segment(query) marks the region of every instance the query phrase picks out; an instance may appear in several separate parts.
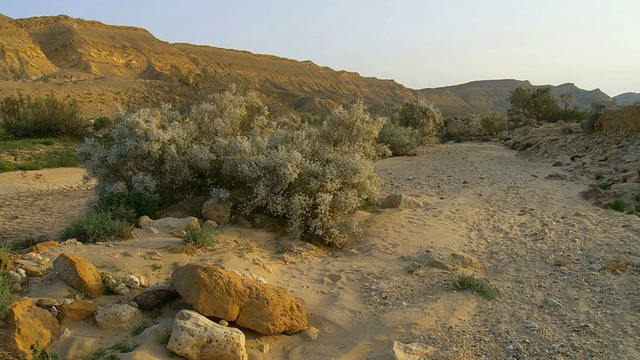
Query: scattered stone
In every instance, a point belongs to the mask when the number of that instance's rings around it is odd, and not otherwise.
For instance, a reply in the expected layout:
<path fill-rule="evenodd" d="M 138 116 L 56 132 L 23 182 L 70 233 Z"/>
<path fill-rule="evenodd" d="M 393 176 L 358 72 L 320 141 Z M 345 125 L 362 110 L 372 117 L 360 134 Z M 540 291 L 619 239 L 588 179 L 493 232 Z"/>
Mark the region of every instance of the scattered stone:
<path fill-rule="evenodd" d="M 564 259 L 555 259 L 553 263 L 556 266 L 566 266 L 568 262 Z"/>
<path fill-rule="evenodd" d="M 209 200 L 203 204 L 201 212 L 204 218 L 208 220 L 212 220 L 218 224 L 223 224 L 228 222 L 231 216 L 231 213 L 226 204 L 214 201 L 215 200 Z"/>
<path fill-rule="evenodd" d="M 435 348 L 419 343 L 404 344 L 398 341 L 394 341 L 392 345 L 371 355 L 366 359 L 371 360 L 421 360 L 431 355 L 435 352 Z"/>
<path fill-rule="evenodd" d="M 84 258 L 78 255 L 73 255 L 62 253 L 54 262 L 54 268 L 66 283 L 92 298 L 96 298 L 100 296 L 104 295 L 104 287 L 100 271 L 94 265 Z"/>
<path fill-rule="evenodd" d="M 388 196 L 383 200 L 382 207 L 385 208 L 411 209 L 415 209 L 424 207 L 424 204 L 420 201 L 403 194 L 393 194 Z"/>
<path fill-rule="evenodd" d="M 92 316 L 98 309 L 97 305 L 89 300 L 78 299 L 69 304 L 61 304 L 58 308 L 58 313 L 57 318 L 61 324 L 65 324 L 72 323 L 84 320 Z"/>
<path fill-rule="evenodd" d="M 94 337 L 72 336 L 61 343 L 58 347 L 58 354 L 60 359 L 85 359 L 95 351 L 100 344 L 101 339 Z"/>
<path fill-rule="evenodd" d="M 133 275 L 129 274 L 122 277 L 121 282 L 131 289 L 138 289 L 141 287 L 140 280 L 139 278 Z"/>
<path fill-rule="evenodd" d="M 212 220 L 207 220 L 204 224 L 203 226 L 211 229 L 215 229 L 220 226 L 219 225 L 218 223 Z"/>
<path fill-rule="evenodd" d="M 301 333 L 304 338 L 310 341 L 316 341 L 320 333 L 320 330 L 314 327 L 308 327 L 308 328 L 302 331 Z"/>
<path fill-rule="evenodd" d="M 110 288 L 112 292 L 116 294 L 117 295 L 127 295 L 130 293 L 130 289 L 123 283 L 116 283 L 116 285 Z"/>
<path fill-rule="evenodd" d="M 16 271 L 10 270 L 9 273 L 9 275 L 12 281 L 16 283 L 20 283 L 22 279 L 22 277 Z"/>
<path fill-rule="evenodd" d="M 62 305 L 62 301 L 59 300 L 54 298 L 41 298 L 36 301 L 36 305 L 42 308 L 48 309 L 54 306 L 58 306 Z"/>
<path fill-rule="evenodd" d="M 627 265 L 631 263 L 626 256 L 622 255 L 618 255 L 613 261 L 606 264 L 602 267 L 602 269 L 611 271 L 620 270 L 618 271 L 623 271 L 625 270 Z"/>
<path fill-rule="evenodd" d="M 140 335 L 142 337 L 152 337 L 156 339 L 157 340 L 166 340 L 170 335 L 169 331 L 163 326 L 159 324 L 155 324 L 155 325 L 149 327 L 144 330 Z"/>
<path fill-rule="evenodd" d="M 141 230 L 152 235 L 156 235 L 160 233 L 160 231 L 155 228 L 151 226 L 143 226 L 142 225 Z"/>
<path fill-rule="evenodd" d="M 554 162 L 552 166 L 557 167 L 559 167 L 563 165 L 563 162 L 561 161 L 558 161 Z"/>
<path fill-rule="evenodd" d="M 6 333 L 2 335 L 3 340 L 3 344 L 2 348 L 11 353 L 17 357 L 21 354 L 31 354 L 30 346 L 37 342 L 42 349 L 46 348 L 53 342 L 60 332 L 60 326 L 57 319 L 48 311 L 37 306 L 30 297 L 15 301 L 10 305 L 4 318 Z"/>
<path fill-rule="evenodd" d="M 67 328 L 66 328 L 62 330 L 58 338 L 58 341 L 63 342 L 67 340 L 71 335 L 71 331 Z"/>
<path fill-rule="evenodd" d="M 190 264 L 178 267 L 172 274 L 172 284 L 184 300 L 204 316 L 211 316 L 235 322 L 237 325 L 251 329 L 263 334 L 277 334 L 281 333 L 292 334 L 307 328 L 307 313 L 300 299 L 288 293 L 286 289 L 259 282 L 210 265 Z"/>
<path fill-rule="evenodd" d="M 165 304 L 179 296 L 177 292 L 173 289 L 169 287 L 170 288 L 151 288 L 144 291 L 134 297 L 132 301 L 136 303 L 140 309 L 146 311 L 150 311 L 154 309 L 163 307 Z"/>
<path fill-rule="evenodd" d="M 557 299 L 549 298 L 548 298 L 543 301 L 543 305 L 549 307 L 562 307 L 562 305 Z"/>
<path fill-rule="evenodd" d="M 44 253 L 46 250 L 60 246 L 60 244 L 56 241 L 50 240 L 52 241 L 48 241 L 36 244 L 31 247 L 26 251 L 29 253 L 39 253 L 37 254 Z"/>
<path fill-rule="evenodd" d="M 237 214 L 234 216 L 235 223 L 243 227 L 244 228 L 249 229 L 253 228 L 253 227 L 250 221 L 245 218 L 244 216 Z"/>
<path fill-rule="evenodd" d="M 260 344 L 257 346 L 257 350 L 261 353 L 266 354 L 270 352 L 270 345 L 268 344 Z"/>
<path fill-rule="evenodd" d="M 224 326 L 225 326 L 225 327 L 229 325 L 229 324 L 226 320 L 222 319 L 218 322 L 219 325 Z"/>
<path fill-rule="evenodd" d="M 95 318 L 97 325 L 100 329 L 123 330 L 130 330 L 142 321 L 142 315 L 140 311 L 134 307 L 126 304 L 116 304 L 108 308 L 98 310 L 95 314 Z"/>
<path fill-rule="evenodd" d="M 140 227 L 149 226 L 165 230 L 174 235 L 181 236 L 185 228 L 189 226 L 199 226 L 199 222 L 197 218 L 192 216 L 181 218 L 168 217 L 162 218 L 155 220 L 150 219 L 148 216 L 143 216 L 139 219 L 138 223 Z"/>
<path fill-rule="evenodd" d="M 195 311 L 185 310 L 181 310 L 176 316 L 169 341 L 167 345 L 167 349 L 189 360 L 210 359 L 231 359 L 247 360 L 248 358 L 245 347 L 245 335 L 238 329 L 221 326 L 213 322 Z"/>

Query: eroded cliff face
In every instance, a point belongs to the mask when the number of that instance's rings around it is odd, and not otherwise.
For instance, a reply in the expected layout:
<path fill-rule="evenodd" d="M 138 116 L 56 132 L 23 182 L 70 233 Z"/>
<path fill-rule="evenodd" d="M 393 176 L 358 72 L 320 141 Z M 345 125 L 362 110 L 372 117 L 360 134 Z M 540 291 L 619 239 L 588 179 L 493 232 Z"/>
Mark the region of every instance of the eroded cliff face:
<path fill-rule="evenodd" d="M 41 50 L 39 44 L 32 39 L 28 33 L 15 24 L 14 20 L 5 16 L 0 14 L 0 80 L 12 80 L 38 78 L 58 70 L 56 66 L 50 62 Z"/>

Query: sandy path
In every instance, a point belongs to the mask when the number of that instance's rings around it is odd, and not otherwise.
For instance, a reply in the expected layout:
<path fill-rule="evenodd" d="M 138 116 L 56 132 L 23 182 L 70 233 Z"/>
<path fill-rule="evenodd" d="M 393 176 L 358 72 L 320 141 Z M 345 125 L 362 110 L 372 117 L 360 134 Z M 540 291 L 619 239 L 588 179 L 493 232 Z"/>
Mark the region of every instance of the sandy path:
<path fill-rule="evenodd" d="M 23 171 L 0 173 L 0 241 L 13 241 L 25 237 L 38 237 L 42 236 L 56 240 L 67 224 L 81 213 L 88 199 L 93 196 L 92 185 L 83 183 L 82 178 L 85 173 L 84 169 L 78 168 L 61 168 L 59 169 L 47 169 L 35 171 Z"/>
<path fill-rule="evenodd" d="M 378 172 L 385 183 L 383 194 L 406 193 L 426 203 L 424 208 L 412 210 L 386 209 L 373 214 L 360 214 L 367 219 L 366 231 L 344 250 L 326 251 L 299 243 L 295 252 L 286 238 L 256 230 L 227 226 L 220 234 L 221 243 L 215 252 L 192 255 L 170 253 L 166 245 L 181 247 L 181 240 L 161 235 L 153 237 L 139 231 L 135 239 L 108 245 L 65 245 L 44 255 L 52 260 L 61 252 L 74 252 L 89 258 L 98 267 L 119 276 L 129 273 L 147 276 L 151 283 L 167 281 L 174 262 L 203 262 L 251 272 L 301 297 L 308 310 L 310 325 L 321 330 L 317 341 L 309 341 L 302 335 L 261 336 L 245 329 L 250 359 L 363 359 L 397 341 L 422 343 L 435 348 L 434 359 L 579 359 L 640 358 L 640 273 L 640 218 L 594 207 L 577 195 L 589 185 L 585 182 L 544 179 L 550 174 L 563 171 L 547 162 L 535 162 L 518 157 L 515 152 L 492 143 L 464 143 L 425 148 L 419 156 L 387 159 L 377 163 Z M 471 293 L 450 291 L 447 281 L 453 272 L 429 265 L 412 275 L 405 269 L 413 261 L 429 255 L 445 261 L 451 252 L 476 257 L 482 268 L 469 269 L 497 285 L 501 294 L 493 301 Z M 100 347 L 129 336 L 125 333 L 101 335 L 89 321 L 71 328 L 72 333 L 90 334 L 103 340 Z M 10 193 L 11 201 L 4 200 L 1 216 L 8 217 L 15 209 L 30 209 L 18 199 L 41 192 Z M 54 188 L 57 209 L 61 200 L 88 198 L 91 190 L 77 189 L 66 193 Z M 146 319 L 148 324 L 159 323 L 169 327 L 179 307 L 164 308 L 162 317 Z M 631 264 L 623 271 L 597 270 L 623 254 Z M 166 357 L 170 354 L 155 342 L 144 344 L 144 351 Z M 53 292 L 41 283 L 30 288 L 32 297 Z M 69 292 L 58 281 L 57 294 Z M 270 345 L 267 354 L 260 350 L 264 344 Z M 560 306 L 548 306 L 551 298 Z M 553 265 L 561 259 L 566 265 Z"/>

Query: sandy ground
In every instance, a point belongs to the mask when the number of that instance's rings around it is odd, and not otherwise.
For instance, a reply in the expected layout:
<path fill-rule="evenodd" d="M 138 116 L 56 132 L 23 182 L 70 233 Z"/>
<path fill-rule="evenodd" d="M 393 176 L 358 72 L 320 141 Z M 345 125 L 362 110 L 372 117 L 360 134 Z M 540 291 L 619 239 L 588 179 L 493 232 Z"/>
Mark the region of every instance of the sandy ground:
<path fill-rule="evenodd" d="M 383 194 L 404 193 L 424 202 L 425 208 L 410 210 L 387 209 L 359 215 L 367 220 L 366 232 L 345 249 L 327 251 L 263 231 L 227 226 L 220 231 L 218 250 L 189 255 L 173 251 L 182 246 L 181 240 L 165 234 L 151 235 L 137 229 L 133 240 L 99 245 L 62 245 L 43 254 L 52 260 L 62 252 L 82 254 L 103 270 L 118 276 L 127 274 L 144 275 L 152 283 L 167 282 L 175 262 L 211 263 L 259 275 L 270 283 L 284 287 L 302 299 L 309 313 L 309 324 L 321 331 L 315 342 L 300 335 L 263 336 L 244 329 L 250 359 L 364 359 L 395 341 L 420 342 L 435 349 L 433 359 L 640 359 L 640 218 L 595 207 L 577 194 L 588 187 L 588 182 L 544 179 L 563 169 L 551 166 L 551 160 L 527 160 L 495 143 L 463 143 L 425 148 L 418 156 L 387 159 L 377 164 L 379 174 L 385 183 Z M 51 234 L 80 210 L 91 194 L 90 186 L 81 184 L 81 169 L 0 174 L 0 233 L 8 239 L 22 233 L 37 232 Z M 501 293 L 492 301 L 472 293 L 451 291 L 448 281 L 455 271 L 427 265 L 412 275 L 406 270 L 410 263 L 431 256 L 446 262 L 452 252 L 477 258 L 479 265 L 460 269 L 488 279 Z M 123 332 L 100 331 L 90 320 L 67 326 L 72 334 L 95 338 L 94 348 L 106 347 L 125 338 L 142 344 L 135 353 L 119 355 L 122 359 L 169 358 L 170 354 L 157 340 L 142 339 Z M 31 281 L 22 295 L 37 297 L 65 297 L 74 292 L 55 277 L 42 281 Z M 164 308 L 161 313 L 145 314 L 145 325 L 160 324 L 170 329 L 173 317 L 184 305 L 179 301 Z M 107 296 L 97 300 L 102 307 L 114 302 L 128 302 L 128 297 Z M 618 261 L 624 256 L 624 270 L 600 270 L 602 266 Z M 63 355 L 63 344 L 52 347 Z"/>

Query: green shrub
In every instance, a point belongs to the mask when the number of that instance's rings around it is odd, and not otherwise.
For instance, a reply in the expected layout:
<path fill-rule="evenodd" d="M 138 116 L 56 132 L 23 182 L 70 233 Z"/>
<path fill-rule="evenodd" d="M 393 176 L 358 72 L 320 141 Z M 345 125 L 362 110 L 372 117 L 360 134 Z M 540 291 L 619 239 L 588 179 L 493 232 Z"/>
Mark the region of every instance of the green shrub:
<path fill-rule="evenodd" d="M 407 101 L 396 112 L 393 120 L 395 124 L 404 127 L 408 127 L 417 130 L 420 136 L 435 136 L 443 124 L 443 118 L 439 109 L 432 103 L 422 101 L 418 102 L 411 102 Z"/>
<path fill-rule="evenodd" d="M 451 277 L 449 281 L 452 289 L 457 290 L 470 290 L 488 299 L 494 299 L 498 295 L 498 291 L 495 287 L 491 286 L 489 282 L 485 279 L 481 279 L 477 278 L 474 274 L 469 275 L 462 273 Z"/>
<path fill-rule="evenodd" d="M 303 122 L 282 120 L 277 123 L 269 116 L 268 110 L 254 93 L 239 94 L 233 90 L 211 96 L 210 102 L 194 106 L 186 117 L 166 106 L 118 114 L 116 124 L 109 134 L 113 141 L 106 146 L 95 139 L 88 139 L 76 153 L 84 164 L 89 175 L 97 179 L 96 189 L 100 195 L 121 192 L 146 194 L 163 206 L 188 197 L 223 193 L 235 195 L 229 200 L 234 211 L 247 215 L 262 213 L 287 220 L 289 232 L 295 237 L 309 241 L 320 240 L 327 245 L 343 246 L 349 235 L 359 229 L 359 223 L 352 215 L 365 200 L 378 198 L 380 183 L 373 166 L 373 160 L 388 153 L 388 149 L 375 141 L 386 119 L 370 116 L 361 101 L 348 109 L 338 108 L 327 117 L 319 128 L 310 127 Z"/>
<path fill-rule="evenodd" d="M 623 199 L 619 197 L 615 197 L 610 203 L 610 205 L 612 209 L 620 212 L 624 212 L 627 206 L 627 204 Z"/>
<path fill-rule="evenodd" d="M 58 360 L 58 356 L 54 354 L 53 355 L 49 355 L 44 349 L 40 348 L 39 344 L 36 341 L 36 343 L 30 346 L 31 352 L 31 354 L 29 358 L 33 360 Z M 25 354 L 21 354 L 19 357 L 20 360 L 24 360 L 28 358 Z"/>
<path fill-rule="evenodd" d="M 15 137 L 11 134 L 3 130 L 0 130 L 0 141 L 10 141 L 15 139 Z M 2 119 L 0 116 L 0 120 Z M 1 122 L 0 124 L 1 126 Z"/>
<path fill-rule="evenodd" d="M 214 247 L 219 241 L 214 235 L 214 231 L 210 227 L 206 225 L 201 227 L 194 225 L 189 225 L 183 232 L 183 242 L 188 245 L 193 245 L 199 247 L 208 247 L 206 248 Z"/>
<path fill-rule="evenodd" d="M 80 242 L 89 243 L 108 241 L 126 237 L 130 234 L 131 228 L 130 223 L 126 221 L 118 219 L 114 219 L 110 213 L 106 212 L 87 211 L 69 225 L 65 230 L 61 238 L 65 239 L 74 238 Z"/>
<path fill-rule="evenodd" d="M 415 155 L 420 140 L 418 132 L 412 128 L 404 127 L 388 123 L 382 128 L 378 136 L 378 141 L 389 148 L 393 156 L 400 156 Z"/>
<path fill-rule="evenodd" d="M 8 273 L 8 271 L 4 270 L 0 270 L 0 328 L 3 324 L 3 319 L 6 314 L 11 303 L 11 279 Z"/>
<path fill-rule="evenodd" d="M 114 125 L 114 120 L 111 118 L 106 116 L 102 116 L 97 118 L 96 118 L 93 123 L 93 130 L 95 131 L 99 131 L 103 129 L 109 129 L 113 127 Z"/>
<path fill-rule="evenodd" d="M 471 114 L 466 116 L 457 116 L 447 117 L 444 121 L 444 123 L 440 133 L 441 138 L 445 141 L 455 140 L 456 141 L 463 141 L 472 139 L 483 133 L 481 119 L 478 115 L 473 115 Z"/>
<path fill-rule="evenodd" d="M 139 192 L 114 192 L 100 196 L 92 207 L 98 212 L 106 212 L 111 214 L 112 218 L 126 221 L 130 223 L 136 223 L 141 216 L 145 215 L 150 217 L 154 217 L 158 207 L 157 203 L 147 194 Z"/>
<path fill-rule="evenodd" d="M 506 130 L 508 125 L 508 121 L 506 118 L 499 116 L 492 116 L 486 115 L 481 117 L 481 124 L 483 129 L 486 134 L 491 135 L 496 135 Z"/>
<path fill-rule="evenodd" d="M 17 138 L 50 137 L 80 137 L 87 125 L 86 121 L 81 117 L 78 105 L 74 102 L 67 102 L 57 99 L 52 95 L 41 98 L 24 97 L 20 95 L 16 97 L 12 96 L 6 97 L 0 101 L 0 122 L 4 131 Z"/>

